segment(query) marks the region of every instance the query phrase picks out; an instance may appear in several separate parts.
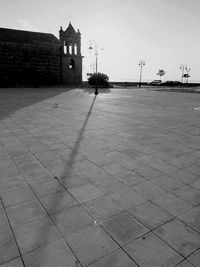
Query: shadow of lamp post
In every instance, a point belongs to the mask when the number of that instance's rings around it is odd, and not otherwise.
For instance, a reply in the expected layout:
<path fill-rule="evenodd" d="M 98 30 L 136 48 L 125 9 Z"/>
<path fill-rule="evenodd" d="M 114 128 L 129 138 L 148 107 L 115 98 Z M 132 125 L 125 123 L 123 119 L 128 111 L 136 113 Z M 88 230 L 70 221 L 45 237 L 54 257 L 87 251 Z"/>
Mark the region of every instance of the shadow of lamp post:
<path fill-rule="evenodd" d="M 139 84 L 140 89 L 141 87 L 142 73 L 143 66 L 145 65 L 145 61 L 144 60 L 140 60 L 139 64 L 138 64 L 140 68 L 140 71 Z"/>

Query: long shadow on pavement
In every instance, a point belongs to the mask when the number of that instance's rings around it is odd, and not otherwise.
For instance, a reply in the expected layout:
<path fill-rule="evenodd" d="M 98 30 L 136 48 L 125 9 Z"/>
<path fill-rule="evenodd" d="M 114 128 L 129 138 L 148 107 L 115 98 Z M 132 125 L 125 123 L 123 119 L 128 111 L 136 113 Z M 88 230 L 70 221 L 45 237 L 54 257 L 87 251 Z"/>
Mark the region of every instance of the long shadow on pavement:
<path fill-rule="evenodd" d="M 111 89 L 109 88 L 98 88 L 98 92 L 101 94 L 106 94 L 111 93 Z M 94 94 L 94 90 L 96 89 L 92 88 L 84 88 L 84 92 L 87 92 L 89 94 Z"/>
<path fill-rule="evenodd" d="M 0 121 L 4 118 L 8 117 L 10 115 L 14 112 L 22 108 L 32 105 L 36 103 L 63 93 L 70 90 L 72 90 L 75 88 L 0 88 Z"/>
<path fill-rule="evenodd" d="M 63 186 L 65 190 L 61 193 L 58 187 L 58 192 L 52 195 L 52 200 L 51 198 L 50 203 L 48 206 L 50 211 L 51 210 L 56 210 L 62 200 L 63 197 L 66 192 L 69 193 L 63 184 L 72 174 L 73 166 L 75 162 L 83 136 L 85 130 L 89 119 L 91 115 L 94 104 L 97 96 L 96 95 L 93 99 L 92 103 L 85 119 L 79 133 L 74 146 L 71 153 L 68 158 L 67 161 L 68 162 L 66 166 L 62 176 L 59 178 L 56 177 L 59 184 Z M 40 230 L 38 234 L 38 235 L 41 239 L 42 244 L 44 245 L 48 243 L 48 237 L 51 230 L 49 226 L 49 224 L 44 224 L 44 226 Z M 37 261 L 37 266 L 43 266 L 43 261 L 46 260 L 42 257 L 45 255 L 42 255 Z M 79 260 L 75 261 L 75 266 L 80 266 L 78 265 L 78 261 Z"/>

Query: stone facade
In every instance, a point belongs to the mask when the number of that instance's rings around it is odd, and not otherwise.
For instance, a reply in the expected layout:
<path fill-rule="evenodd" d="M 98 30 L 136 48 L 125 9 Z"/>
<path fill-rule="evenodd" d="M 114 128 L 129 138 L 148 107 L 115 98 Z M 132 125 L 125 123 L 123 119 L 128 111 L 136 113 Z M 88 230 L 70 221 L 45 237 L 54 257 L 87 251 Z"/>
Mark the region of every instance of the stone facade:
<path fill-rule="evenodd" d="M 80 84 L 82 81 L 82 67 L 81 44 L 81 38 L 80 31 L 76 32 L 70 22 L 66 31 L 60 30 L 60 40 L 56 38 L 53 34 L 33 32 L 9 29 L 4 28 L 0 28 L 0 87 L 9 86 L 29 86 L 52 85 L 56 85 L 60 84 L 69 85 Z"/>

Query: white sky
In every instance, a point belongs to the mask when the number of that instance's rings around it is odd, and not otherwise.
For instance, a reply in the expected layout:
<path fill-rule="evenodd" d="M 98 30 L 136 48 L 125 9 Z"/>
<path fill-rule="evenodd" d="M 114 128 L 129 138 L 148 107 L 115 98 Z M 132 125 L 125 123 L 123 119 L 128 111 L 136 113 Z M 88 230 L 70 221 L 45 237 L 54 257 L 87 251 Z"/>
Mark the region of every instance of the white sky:
<path fill-rule="evenodd" d="M 89 66 L 94 62 L 94 56 L 88 53 L 89 42 L 92 38 L 98 43 L 98 47 L 105 49 L 99 51 L 98 64 L 98 70 L 108 75 L 111 80 L 138 80 L 139 76 L 139 68 L 138 64 L 141 59 L 145 60 L 146 64 L 143 70 L 143 80 L 149 80 L 158 79 L 157 73 L 159 69 L 163 69 L 167 72 L 163 80 L 180 80 L 181 72 L 179 68 L 181 64 L 186 64 L 191 70 L 191 80 L 200 80 L 200 71 L 199 67 L 200 59 L 200 0 L 89 0 L 0 0 L 0 27 L 20 29 L 35 31 L 48 32 L 52 33 L 58 37 L 58 32 L 61 25 L 65 30 L 68 26 L 70 15 L 71 17 L 71 22 L 75 29 L 80 29 L 82 36 L 82 54 L 84 57 L 83 64 L 84 79 L 86 72 L 91 72 L 93 68 Z"/>

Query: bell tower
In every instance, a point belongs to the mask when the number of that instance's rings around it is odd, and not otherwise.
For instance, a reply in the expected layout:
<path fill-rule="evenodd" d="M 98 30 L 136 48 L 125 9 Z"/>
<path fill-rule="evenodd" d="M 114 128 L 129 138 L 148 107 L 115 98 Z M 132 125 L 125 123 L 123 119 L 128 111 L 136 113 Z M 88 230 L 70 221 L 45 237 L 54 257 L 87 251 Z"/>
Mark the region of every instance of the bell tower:
<path fill-rule="evenodd" d="M 78 29 L 77 33 L 71 23 L 71 21 L 65 31 L 61 27 L 59 32 L 59 36 L 61 44 L 61 72 L 62 82 L 65 84 L 73 85 L 74 84 L 80 84 L 82 81 L 82 66 L 81 45 L 81 34 Z"/>

